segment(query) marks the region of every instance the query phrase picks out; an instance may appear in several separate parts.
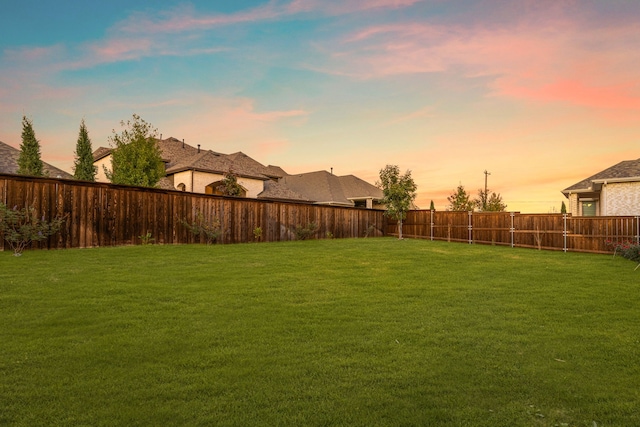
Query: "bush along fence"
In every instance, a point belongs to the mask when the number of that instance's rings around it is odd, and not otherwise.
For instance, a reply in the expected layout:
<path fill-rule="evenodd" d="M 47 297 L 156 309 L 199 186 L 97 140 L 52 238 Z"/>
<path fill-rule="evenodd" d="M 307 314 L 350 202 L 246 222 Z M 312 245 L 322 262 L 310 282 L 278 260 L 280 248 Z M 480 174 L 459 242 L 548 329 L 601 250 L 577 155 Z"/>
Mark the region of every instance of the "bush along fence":
<path fill-rule="evenodd" d="M 382 236 L 387 225 L 383 211 L 320 205 L 227 197 L 174 191 L 57 179 L 39 178 L 0 174 L 0 202 L 13 210 L 28 209 L 43 221 L 63 220 L 59 230 L 45 239 L 31 243 L 31 248 L 74 248 L 128 245 L 151 243 L 164 244 L 202 243 L 232 243 L 282 241 L 309 238 L 347 238 L 373 236 Z M 0 250 L 10 249 L 8 243 L 0 235 Z"/>
<path fill-rule="evenodd" d="M 415 210 L 409 212 L 403 224 L 403 235 L 408 237 L 471 243 L 490 244 L 541 249 L 601 253 L 611 253 L 618 244 L 640 245 L 640 216 L 612 217 L 575 217 L 569 214 L 523 214 L 516 212 L 494 212 L 488 213 Z M 397 223 L 388 219 L 386 234 L 397 235 Z"/>

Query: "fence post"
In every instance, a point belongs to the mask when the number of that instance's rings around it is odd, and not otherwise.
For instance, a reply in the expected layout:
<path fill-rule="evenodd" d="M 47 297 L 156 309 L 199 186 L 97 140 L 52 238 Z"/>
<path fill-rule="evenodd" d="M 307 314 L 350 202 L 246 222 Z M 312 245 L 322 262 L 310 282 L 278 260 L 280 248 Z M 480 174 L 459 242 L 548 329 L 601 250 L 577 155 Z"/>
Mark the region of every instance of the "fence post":
<path fill-rule="evenodd" d="M 510 213 L 511 221 L 510 234 L 511 242 L 511 246 L 513 249 L 514 245 L 514 233 L 515 235 L 514 221 L 515 213 L 513 212 Z"/>
<path fill-rule="evenodd" d="M 430 210 L 430 240 L 433 241 L 434 237 L 434 219 L 433 221 L 434 214 L 434 210 Z"/>
<path fill-rule="evenodd" d="M 469 244 L 472 244 L 473 242 L 473 236 L 472 231 L 473 233 L 472 220 L 472 211 L 468 211 L 469 223 L 468 228 L 469 240 Z"/>
<path fill-rule="evenodd" d="M 563 214 L 563 252 L 567 252 L 567 213 Z"/>

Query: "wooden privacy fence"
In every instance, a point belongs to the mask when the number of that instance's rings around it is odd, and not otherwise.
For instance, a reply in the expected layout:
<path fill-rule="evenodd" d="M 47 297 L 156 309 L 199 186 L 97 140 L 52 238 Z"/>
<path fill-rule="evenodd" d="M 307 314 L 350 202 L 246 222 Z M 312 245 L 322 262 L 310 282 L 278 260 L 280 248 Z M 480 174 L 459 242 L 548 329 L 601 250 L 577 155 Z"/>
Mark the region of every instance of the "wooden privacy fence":
<path fill-rule="evenodd" d="M 568 214 L 523 214 L 516 212 L 495 212 L 487 213 L 416 210 L 409 212 L 403 224 L 403 234 L 407 237 L 474 243 L 490 244 L 543 249 L 584 252 L 607 253 L 612 251 L 611 242 L 632 242 L 640 245 L 640 216 L 612 217 L 575 217 Z M 397 221 L 388 220 L 386 234 L 397 235 Z"/>
<path fill-rule="evenodd" d="M 56 179 L 27 177 L 0 174 L 0 201 L 11 208 L 33 206 L 39 215 L 48 220 L 60 215 L 67 216 L 61 231 L 47 240 L 33 245 L 34 248 L 76 248 L 138 244 L 142 243 L 141 237 L 149 233 L 154 243 L 175 244 L 205 242 L 204 237 L 194 236 L 185 225 L 184 220 L 192 224 L 199 212 L 208 223 L 216 219 L 221 223 L 221 233 L 217 243 L 238 243 L 256 241 L 254 231 L 258 226 L 262 231 L 260 241 L 272 241 L 295 240 L 297 227 L 306 227 L 312 222 L 318 225 L 316 237 L 326 237 L 345 238 L 383 235 L 386 221 L 383 211 L 318 205 L 307 203 L 295 203 L 236 198 L 174 191 Z M 0 250 L 4 250 L 6 242 L 0 238 Z"/>

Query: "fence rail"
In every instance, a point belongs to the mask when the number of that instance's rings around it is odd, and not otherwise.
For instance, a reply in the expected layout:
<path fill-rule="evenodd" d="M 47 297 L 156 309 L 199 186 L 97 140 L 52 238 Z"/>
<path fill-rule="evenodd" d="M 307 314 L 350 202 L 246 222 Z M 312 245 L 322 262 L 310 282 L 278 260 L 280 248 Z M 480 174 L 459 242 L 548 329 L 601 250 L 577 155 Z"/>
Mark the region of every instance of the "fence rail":
<path fill-rule="evenodd" d="M 575 217 L 568 214 L 523 214 L 516 212 L 497 212 L 487 213 L 465 212 L 441 212 L 426 210 L 409 211 L 403 226 L 403 235 L 409 237 L 472 243 L 503 245 L 518 247 L 581 252 L 608 253 L 612 251 L 610 243 L 630 241 L 640 245 L 640 216 L 610 217 Z M 397 235 L 397 222 L 390 219 L 387 223 L 386 234 Z"/>
<path fill-rule="evenodd" d="M 311 223 L 318 224 L 317 237 L 325 237 L 329 234 L 337 238 L 372 236 L 383 236 L 386 221 L 383 211 L 320 205 L 237 198 L 107 184 L 0 174 L 0 201 L 11 208 L 33 206 L 41 217 L 51 219 L 59 215 L 67 215 L 62 230 L 45 241 L 33 244 L 33 248 L 76 248 L 138 244 L 142 242 L 141 237 L 149 232 L 155 243 L 172 244 L 205 242 L 204 237 L 195 237 L 185 225 L 184 221 L 192 223 L 199 211 L 209 223 L 215 218 L 220 221 L 222 235 L 218 238 L 217 243 L 239 243 L 255 241 L 254 230 L 259 226 L 262 231 L 261 241 L 279 241 L 296 239 L 296 227 L 305 227 Z M 0 237 L 0 250 L 4 250 L 6 242 Z"/>

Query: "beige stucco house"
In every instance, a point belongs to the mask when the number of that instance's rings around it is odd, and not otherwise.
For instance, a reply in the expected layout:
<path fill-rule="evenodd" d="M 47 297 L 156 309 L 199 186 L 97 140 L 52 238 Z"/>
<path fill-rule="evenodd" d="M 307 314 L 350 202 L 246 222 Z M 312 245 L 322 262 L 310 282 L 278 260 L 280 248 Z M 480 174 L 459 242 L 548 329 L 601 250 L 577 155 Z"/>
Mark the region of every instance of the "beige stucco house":
<path fill-rule="evenodd" d="M 270 165 L 265 166 L 243 153 L 224 154 L 191 146 L 178 139 L 171 137 L 158 140 L 162 158 L 165 162 L 166 176 L 160 183 L 161 188 L 208 194 L 220 194 L 217 189 L 226 174 L 231 173 L 237 177 L 237 181 L 244 190 L 242 197 L 273 200 L 299 201 L 353 207 L 380 208 L 379 201 L 382 197 L 382 190 L 352 175 L 337 176 L 325 171 L 321 171 L 295 175 L 289 175 L 282 168 Z M 111 170 L 111 149 L 101 147 L 94 151 L 94 163 L 98 168 L 97 181 L 108 182 L 104 169 Z"/>
<path fill-rule="evenodd" d="M 568 211 L 577 216 L 633 216 L 640 215 L 640 159 L 623 161 L 581 181 L 561 191 L 569 200 Z"/>

